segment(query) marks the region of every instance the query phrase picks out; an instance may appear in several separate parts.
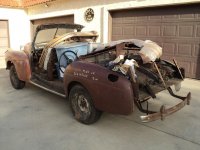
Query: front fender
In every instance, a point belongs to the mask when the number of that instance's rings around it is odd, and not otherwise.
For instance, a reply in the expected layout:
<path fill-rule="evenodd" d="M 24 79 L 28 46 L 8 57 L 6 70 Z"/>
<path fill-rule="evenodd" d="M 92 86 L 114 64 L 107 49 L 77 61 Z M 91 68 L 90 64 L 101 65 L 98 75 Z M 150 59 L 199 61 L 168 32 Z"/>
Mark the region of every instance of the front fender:
<path fill-rule="evenodd" d="M 90 63 L 82 61 L 75 61 L 67 67 L 64 76 L 64 80 L 66 95 L 68 95 L 69 89 L 71 83 L 75 82 L 80 84 L 86 88 L 90 94 L 93 100 L 95 107 L 100 110 L 106 112 L 124 115 L 127 115 L 133 112 L 134 98 L 131 83 L 123 76 L 115 72 L 108 70 L 108 69 L 97 64 Z"/>
<path fill-rule="evenodd" d="M 5 54 L 6 68 L 9 69 L 10 65 L 13 64 L 14 64 L 19 79 L 23 81 L 27 81 L 30 80 L 31 76 L 31 72 L 29 60 L 29 57 L 22 51 L 8 50 Z"/>

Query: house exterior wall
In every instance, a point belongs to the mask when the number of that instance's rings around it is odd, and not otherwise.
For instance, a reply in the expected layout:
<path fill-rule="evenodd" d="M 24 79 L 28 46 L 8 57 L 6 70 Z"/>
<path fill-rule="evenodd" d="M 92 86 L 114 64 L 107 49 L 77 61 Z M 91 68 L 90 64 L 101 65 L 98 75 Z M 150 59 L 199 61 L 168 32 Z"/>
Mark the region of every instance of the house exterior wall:
<path fill-rule="evenodd" d="M 77 1 L 71 0 L 55 0 L 57 1 L 48 2 L 48 7 L 45 7 L 45 4 L 41 4 L 29 7 L 26 9 L 2 8 L 0 8 L 0 20 L 8 20 L 9 26 L 9 36 L 10 48 L 15 49 L 20 49 L 20 46 L 23 45 L 31 40 L 30 24 L 30 20 L 32 20 L 52 17 L 70 15 L 74 15 L 74 23 L 81 24 L 85 26 L 84 30 L 94 30 L 99 33 L 99 37 L 98 42 L 107 42 L 110 40 L 109 36 L 109 11 L 113 10 L 126 9 L 135 8 L 150 7 L 168 5 L 175 5 L 180 4 L 195 3 L 200 2 L 200 0 L 142 0 L 111 0 L 107 1 L 89 0 L 75 0 Z M 90 22 L 85 21 L 84 17 L 84 13 L 87 8 L 92 8 L 95 14 L 94 19 Z"/>
<path fill-rule="evenodd" d="M 22 9 L 4 8 L 0 8 L 0 20 L 8 20 L 8 22 L 9 38 L 10 48 L 18 50 L 19 48 L 20 50 L 20 46 L 26 44 L 24 43 L 30 42 L 30 22 L 28 17 L 26 11 Z"/>
<path fill-rule="evenodd" d="M 75 0 L 77 1 L 71 0 L 58 0 L 51 2 L 47 3 L 49 7 L 45 7 L 44 4 L 33 6 L 28 8 L 28 15 L 30 20 L 59 16 L 68 15 L 74 14 L 74 19 L 75 23 L 84 25 L 85 26 L 84 30 L 96 30 L 99 34 L 100 35 L 98 41 L 101 42 L 108 42 L 110 39 L 108 35 L 109 31 L 109 11 L 113 10 L 124 9 L 136 8 L 149 7 L 172 5 L 182 4 L 195 3 L 200 2 L 200 0 L 146 0 L 111 0 L 107 1 L 87 0 Z M 85 12 L 87 8 L 92 8 L 94 11 L 94 19 L 90 22 L 85 21 L 84 16 L 84 12 Z"/>

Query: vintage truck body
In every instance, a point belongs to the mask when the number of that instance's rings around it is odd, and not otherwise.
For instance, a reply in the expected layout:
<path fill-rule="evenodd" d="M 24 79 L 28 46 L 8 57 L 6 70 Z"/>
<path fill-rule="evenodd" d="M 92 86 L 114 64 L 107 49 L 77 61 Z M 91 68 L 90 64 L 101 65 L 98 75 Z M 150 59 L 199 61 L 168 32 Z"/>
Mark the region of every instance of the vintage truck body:
<path fill-rule="evenodd" d="M 159 119 L 163 119 L 167 116 L 180 109 L 190 102 L 191 95 L 189 92 L 185 98 L 174 94 L 170 86 L 174 85 L 178 85 L 184 80 L 184 69 L 178 67 L 177 63 L 174 59 L 174 64 L 156 57 L 155 61 L 150 60 L 140 52 L 145 43 L 144 41 L 134 39 L 117 41 L 106 44 L 97 43 L 96 40 L 98 37 L 97 33 L 93 31 L 87 32 L 81 32 L 83 26 L 79 25 L 61 24 L 50 24 L 48 25 L 41 25 L 37 27 L 33 42 L 28 44 L 20 51 L 8 50 L 6 53 L 6 59 L 7 69 L 10 69 L 10 79 L 14 88 L 21 89 L 24 87 L 26 82 L 28 82 L 53 93 L 68 98 L 70 102 L 70 106 L 75 117 L 79 121 L 86 124 L 90 124 L 96 122 L 100 117 L 102 112 L 107 112 L 116 114 L 127 115 L 133 112 L 136 107 L 147 115 L 141 116 L 142 122 L 147 122 Z M 162 105 L 159 111 L 148 110 L 148 106 L 145 110 L 142 105 L 145 101 L 148 105 L 149 98 L 156 98 L 156 93 L 167 89 L 171 95 L 181 100 L 181 103 L 167 109 Z M 45 38 L 51 38 L 45 42 Z M 152 41 L 147 43 L 152 45 Z M 68 33 L 70 29 L 72 32 Z"/>

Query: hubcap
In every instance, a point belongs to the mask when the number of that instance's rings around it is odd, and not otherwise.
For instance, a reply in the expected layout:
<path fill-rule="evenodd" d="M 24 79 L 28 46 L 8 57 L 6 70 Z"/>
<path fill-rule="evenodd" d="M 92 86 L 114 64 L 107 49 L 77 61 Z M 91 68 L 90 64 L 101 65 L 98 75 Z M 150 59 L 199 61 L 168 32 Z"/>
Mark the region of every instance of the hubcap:
<path fill-rule="evenodd" d="M 78 101 L 78 105 L 81 111 L 85 113 L 88 113 L 89 111 L 89 104 L 87 100 L 83 95 L 79 95 L 78 98 L 77 103 Z"/>

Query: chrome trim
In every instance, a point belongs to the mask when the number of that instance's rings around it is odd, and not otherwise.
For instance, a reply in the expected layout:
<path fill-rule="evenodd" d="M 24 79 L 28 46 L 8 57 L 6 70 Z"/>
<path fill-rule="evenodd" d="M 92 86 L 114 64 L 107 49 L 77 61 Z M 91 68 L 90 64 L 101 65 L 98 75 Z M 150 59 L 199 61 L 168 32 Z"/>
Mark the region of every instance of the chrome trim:
<path fill-rule="evenodd" d="M 36 83 L 32 81 L 30 81 L 28 82 L 40 88 L 52 93 L 62 97 L 66 98 L 66 95 L 59 93 L 55 91 L 49 89 Z"/>

